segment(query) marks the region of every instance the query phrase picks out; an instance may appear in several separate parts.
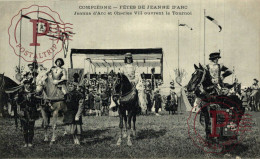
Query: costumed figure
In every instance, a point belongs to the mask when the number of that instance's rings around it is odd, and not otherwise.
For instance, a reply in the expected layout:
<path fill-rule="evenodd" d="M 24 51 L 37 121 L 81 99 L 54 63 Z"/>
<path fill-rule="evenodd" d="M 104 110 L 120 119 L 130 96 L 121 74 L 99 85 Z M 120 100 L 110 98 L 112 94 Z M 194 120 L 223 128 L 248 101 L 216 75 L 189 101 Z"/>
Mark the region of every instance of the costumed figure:
<path fill-rule="evenodd" d="M 35 81 L 38 74 L 36 70 L 38 69 L 38 64 L 36 62 L 32 62 L 34 63 L 28 64 L 29 71 L 25 72 L 22 73 L 24 73 L 22 79 L 21 83 L 25 83 L 23 82 L 28 80 L 32 82 L 31 83 L 33 84 L 34 87 L 36 81 Z"/>
<path fill-rule="evenodd" d="M 72 135 L 73 135 L 74 144 L 80 145 L 80 136 L 82 132 L 82 113 L 84 108 L 83 101 L 83 94 L 76 90 L 76 83 L 72 83 L 74 82 L 70 83 L 69 84 L 69 91 L 65 96 L 65 101 L 67 105 L 67 110 L 64 114 L 64 118 L 63 121 L 66 126 L 66 132 Z"/>
<path fill-rule="evenodd" d="M 161 97 L 159 89 L 157 89 L 154 95 L 154 98 L 153 98 L 155 110 L 156 116 L 160 116 L 160 114 L 158 114 L 160 108 L 162 108 L 162 97 Z"/>
<path fill-rule="evenodd" d="M 139 90 L 138 90 L 139 88 L 141 92 L 143 88 L 141 85 L 143 85 L 138 83 L 142 82 L 141 75 L 139 72 L 137 67 L 133 65 L 133 58 L 131 53 L 126 53 L 125 56 L 125 61 L 124 59 L 125 65 L 121 71 L 129 80 L 133 86 L 137 89 L 137 93 Z M 141 99 L 139 98 L 138 100 L 140 101 Z M 136 87 L 137 86 L 139 87 Z"/>
<path fill-rule="evenodd" d="M 213 52 L 215 53 L 211 53 L 209 56 L 210 63 L 207 65 L 206 66 L 210 74 L 211 80 L 212 84 L 213 82 L 214 91 L 212 91 L 212 95 L 215 95 L 220 94 L 220 91 L 223 85 L 223 82 L 224 78 L 232 74 L 232 71 L 230 70 L 222 64 L 219 64 L 218 61 L 221 57 L 219 52 Z"/>
<path fill-rule="evenodd" d="M 55 62 L 56 66 L 52 67 L 50 71 L 50 74 L 48 74 L 52 77 L 53 83 L 53 84 L 57 85 L 57 86 L 61 91 L 62 92 L 57 92 L 58 94 L 62 93 L 64 96 L 68 91 L 66 87 L 67 75 L 67 73 L 66 69 L 62 67 L 64 64 L 64 60 L 61 58 L 57 58 Z"/>
<path fill-rule="evenodd" d="M 17 105 L 20 105 L 20 110 L 18 113 L 19 118 L 20 116 L 21 125 L 23 129 L 23 132 L 25 143 L 24 147 L 32 147 L 33 138 L 34 136 L 34 132 L 35 120 L 38 119 L 39 115 L 38 116 L 37 108 L 35 103 L 37 103 L 35 98 L 33 94 L 33 85 L 30 80 L 24 80 L 23 83 L 24 83 L 24 87 L 22 91 L 19 92 L 17 98 L 16 96 Z"/>

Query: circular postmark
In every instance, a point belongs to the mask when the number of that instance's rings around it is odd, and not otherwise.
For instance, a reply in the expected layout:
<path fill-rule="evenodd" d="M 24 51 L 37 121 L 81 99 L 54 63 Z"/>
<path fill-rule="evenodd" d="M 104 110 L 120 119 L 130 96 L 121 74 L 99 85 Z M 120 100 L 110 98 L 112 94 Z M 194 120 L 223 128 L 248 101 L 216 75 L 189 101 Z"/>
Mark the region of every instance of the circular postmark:
<path fill-rule="evenodd" d="M 67 41 L 71 39 L 72 35 L 72 24 L 68 23 L 64 23 L 61 19 L 60 15 L 47 6 L 33 5 L 27 8 L 23 8 L 11 19 L 11 23 L 8 29 L 9 40 L 9 44 L 13 50 L 16 55 L 23 59 L 27 62 L 32 62 L 36 61 L 39 63 L 43 63 L 44 61 L 51 60 L 59 53 L 63 50 Z"/>
<path fill-rule="evenodd" d="M 246 114 L 238 98 L 230 97 L 219 96 L 215 97 L 211 97 L 207 99 L 201 99 L 200 104 L 192 108 L 200 107 L 196 113 L 191 110 L 188 120 L 187 119 L 189 137 L 191 138 L 195 146 L 201 149 L 207 153 L 225 153 L 231 151 L 244 139 L 246 131 L 251 131 L 251 118 L 249 114 Z"/>

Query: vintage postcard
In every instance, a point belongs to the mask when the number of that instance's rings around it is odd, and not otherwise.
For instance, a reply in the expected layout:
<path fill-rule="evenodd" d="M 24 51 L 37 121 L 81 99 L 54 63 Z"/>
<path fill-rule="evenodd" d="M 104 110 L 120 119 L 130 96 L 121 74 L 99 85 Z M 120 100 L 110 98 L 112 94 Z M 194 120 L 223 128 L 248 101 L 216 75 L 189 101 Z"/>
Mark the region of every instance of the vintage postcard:
<path fill-rule="evenodd" d="M 260 1 L 256 0 L 148 0 L 144 1 L 132 0 L 97 0 L 67 1 L 63 0 L 31 1 L 6 1 L 0 0 L 0 31 L 0 158 L 223 158 L 259 158 L 260 112 L 260 90 L 259 86 L 260 74 Z"/>

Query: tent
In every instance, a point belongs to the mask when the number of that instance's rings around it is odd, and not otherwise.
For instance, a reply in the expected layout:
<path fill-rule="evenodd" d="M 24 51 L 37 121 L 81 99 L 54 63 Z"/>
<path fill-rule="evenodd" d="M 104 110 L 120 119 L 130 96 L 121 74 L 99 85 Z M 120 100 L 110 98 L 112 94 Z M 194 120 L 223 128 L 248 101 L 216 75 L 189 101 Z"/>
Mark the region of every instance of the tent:
<path fill-rule="evenodd" d="M 192 109 L 192 108 L 191 104 L 190 104 L 186 94 L 183 88 L 181 88 L 180 92 L 180 96 L 178 98 L 178 113 L 184 112 L 187 111 L 191 111 Z"/>

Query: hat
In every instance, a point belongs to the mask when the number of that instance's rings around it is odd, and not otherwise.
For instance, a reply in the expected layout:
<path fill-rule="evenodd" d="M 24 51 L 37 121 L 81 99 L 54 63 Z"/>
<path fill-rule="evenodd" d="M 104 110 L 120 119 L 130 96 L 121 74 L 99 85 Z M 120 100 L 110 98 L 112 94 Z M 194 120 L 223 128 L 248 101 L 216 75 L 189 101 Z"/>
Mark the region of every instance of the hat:
<path fill-rule="evenodd" d="M 212 60 L 217 58 L 221 58 L 220 53 L 218 52 L 213 52 L 215 53 L 211 53 L 209 56 L 209 60 Z"/>
<path fill-rule="evenodd" d="M 59 61 L 61 61 L 61 66 L 65 65 L 64 64 L 64 60 L 61 58 L 57 58 L 55 61 L 56 66 L 57 65 L 57 61 L 61 60 Z"/>
<path fill-rule="evenodd" d="M 28 67 L 32 66 L 36 68 L 34 69 L 38 69 L 38 63 L 36 62 L 32 62 L 34 63 L 31 63 L 27 65 Z"/>
<path fill-rule="evenodd" d="M 31 79 L 26 79 L 21 83 L 26 84 L 32 84 L 33 78 L 29 78 Z"/>
<path fill-rule="evenodd" d="M 259 81 L 255 78 L 254 80 L 258 83 Z"/>
<path fill-rule="evenodd" d="M 129 53 L 127 53 L 126 52 L 125 57 L 132 57 L 132 55 L 129 51 Z"/>

